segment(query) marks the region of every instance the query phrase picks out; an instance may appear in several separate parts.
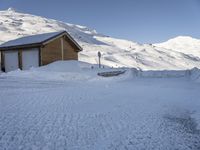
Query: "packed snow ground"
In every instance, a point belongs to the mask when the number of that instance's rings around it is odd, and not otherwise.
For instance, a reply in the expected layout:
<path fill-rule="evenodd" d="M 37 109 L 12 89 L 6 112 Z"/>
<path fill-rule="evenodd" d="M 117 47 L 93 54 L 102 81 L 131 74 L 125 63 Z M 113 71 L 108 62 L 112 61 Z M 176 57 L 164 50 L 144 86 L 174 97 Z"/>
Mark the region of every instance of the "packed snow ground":
<path fill-rule="evenodd" d="M 105 78 L 96 76 L 96 73 L 107 70 L 113 70 L 108 68 L 104 69 L 97 69 L 97 66 L 80 62 L 73 61 L 69 62 L 56 62 L 47 66 L 27 71 L 15 71 L 0 76 L 0 150 L 27 149 L 35 150 L 40 149 L 49 150 L 53 149 L 88 150 L 88 149 L 107 150 L 148 149 L 153 150 L 157 149 L 170 150 L 174 149 L 189 150 L 196 150 L 200 149 L 200 129 L 198 126 L 200 123 L 199 117 L 200 99 L 200 86 L 198 82 L 200 72 L 197 68 L 190 71 L 141 71 L 134 69 L 127 70 L 125 74 L 115 77 Z"/>

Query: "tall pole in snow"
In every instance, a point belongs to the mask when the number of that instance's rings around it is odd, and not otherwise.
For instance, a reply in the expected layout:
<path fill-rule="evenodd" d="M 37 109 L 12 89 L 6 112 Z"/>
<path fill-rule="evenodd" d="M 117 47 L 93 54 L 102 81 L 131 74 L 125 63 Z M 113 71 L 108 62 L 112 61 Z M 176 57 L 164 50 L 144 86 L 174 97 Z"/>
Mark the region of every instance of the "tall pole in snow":
<path fill-rule="evenodd" d="M 101 57 L 101 53 L 99 52 L 98 52 L 99 64 L 99 68 L 101 68 L 101 60 L 100 62 Z"/>

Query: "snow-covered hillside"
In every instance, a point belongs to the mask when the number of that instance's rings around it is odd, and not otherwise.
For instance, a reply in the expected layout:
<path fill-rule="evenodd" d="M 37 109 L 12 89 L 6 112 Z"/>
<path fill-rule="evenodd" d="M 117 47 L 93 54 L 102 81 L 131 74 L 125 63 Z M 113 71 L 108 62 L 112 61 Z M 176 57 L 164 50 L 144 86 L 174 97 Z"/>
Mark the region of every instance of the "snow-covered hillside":
<path fill-rule="evenodd" d="M 170 49 L 177 50 L 175 51 L 181 52 L 186 54 L 190 54 L 194 56 L 200 57 L 200 41 L 199 39 L 195 39 L 191 37 L 187 36 L 181 36 L 174 38 L 167 41 L 163 43 L 153 44 L 156 46 L 165 48 Z"/>
<path fill-rule="evenodd" d="M 177 69 L 186 69 L 196 67 L 200 67 L 200 55 L 190 55 L 183 51 L 171 50 L 157 47 L 153 45 L 145 44 L 139 44 L 135 42 L 113 38 L 100 34 L 95 31 L 83 26 L 70 24 L 54 20 L 32 15 L 17 12 L 12 9 L 4 11 L 0 11 L 0 43 L 23 36 L 41 33 L 58 31 L 63 30 L 67 30 L 78 42 L 83 48 L 83 52 L 80 53 L 79 60 L 83 61 L 96 64 L 97 62 L 97 53 L 98 51 L 102 52 L 102 64 L 113 67 L 132 67 L 139 68 L 144 70 Z"/>

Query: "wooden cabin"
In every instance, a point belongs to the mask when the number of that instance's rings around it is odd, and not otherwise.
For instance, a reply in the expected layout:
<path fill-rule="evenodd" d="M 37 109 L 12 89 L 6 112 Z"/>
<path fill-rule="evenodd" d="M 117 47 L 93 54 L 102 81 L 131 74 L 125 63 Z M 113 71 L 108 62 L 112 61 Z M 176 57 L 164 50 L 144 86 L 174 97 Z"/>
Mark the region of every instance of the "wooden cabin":
<path fill-rule="evenodd" d="M 29 36 L 24 37 L 17 39 L 9 41 L 0 45 L 1 59 L 1 70 L 7 72 L 15 70 L 19 68 L 19 69 L 24 70 L 30 69 L 32 67 L 36 67 L 48 64 L 58 60 L 78 60 L 78 54 L 82 49 L 80 45 L 65 31 L 59 31 L 61 32 L 56 32 L 50 33 L 40 34 Z"/>

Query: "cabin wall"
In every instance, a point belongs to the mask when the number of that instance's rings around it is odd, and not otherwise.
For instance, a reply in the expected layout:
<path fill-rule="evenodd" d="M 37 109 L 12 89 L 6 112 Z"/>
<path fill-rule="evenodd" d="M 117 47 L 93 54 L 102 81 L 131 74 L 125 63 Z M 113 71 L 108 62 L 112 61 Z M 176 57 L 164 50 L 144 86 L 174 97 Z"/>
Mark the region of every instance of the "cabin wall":
<path fill-rule="evenodd" d="M 74 47 L 73 47 L 71 42 L 66 40 L 62 37 L 52 41 L 43 47 L 41 49 L 40 53 L 41 61 L 41 65 L 45 65 L 51 63 L 55 61 L 62 60 L 62 58 L 65 60 L 78 60 L 78 52 L 76 52 Z M 61 38 L 62 38 L 63 39 L 63 58 L 62 56 L 62 49 Z"/>
<path fill-rule="evenodd" d="M 78 53 L 74 47 L 73 46 L 72 42 L 68 40 L 63 40 L 64 46 L 64 60 L 78 60 Z"/>
<path fill-rule="evenodd" d="M 60 60 L 62 59 L 61 44 L 60 39 L 57 39 L 49 43 L 43 47 L 42 46 L 40 54 L 41 56 L 41 65 L 45 65 L 51 63 L 55 61 Z"/>

